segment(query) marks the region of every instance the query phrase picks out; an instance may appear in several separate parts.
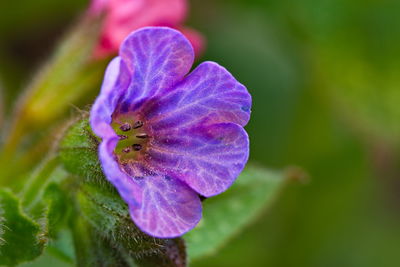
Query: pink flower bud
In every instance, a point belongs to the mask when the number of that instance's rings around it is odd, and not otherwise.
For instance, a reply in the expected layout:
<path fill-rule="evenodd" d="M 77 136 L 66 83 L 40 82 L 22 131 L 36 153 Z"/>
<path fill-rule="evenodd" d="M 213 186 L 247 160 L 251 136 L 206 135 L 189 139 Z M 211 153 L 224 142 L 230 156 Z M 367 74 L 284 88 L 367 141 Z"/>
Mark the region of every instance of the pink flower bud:
<path fill-rule="evenodd" d="M 149 26 L 167 26 L 180 29 L 187 14 L 187 4 L 186 0 L 93 0 L 89 12 L 93 14 L 97 14 L 101 13 L 105 16 L 99 42 L 94 53 L 95 58 L 99 59 L 116 54 L 121 43 L 131 32 L 142 27 Z M 193 30 L 189 30 L 183 29 L 183 32 L 188 34 L 188 37 L 194 47 L 196 52 L 201 52 L 203 45 L 203 39 L 201 35 Z"/>

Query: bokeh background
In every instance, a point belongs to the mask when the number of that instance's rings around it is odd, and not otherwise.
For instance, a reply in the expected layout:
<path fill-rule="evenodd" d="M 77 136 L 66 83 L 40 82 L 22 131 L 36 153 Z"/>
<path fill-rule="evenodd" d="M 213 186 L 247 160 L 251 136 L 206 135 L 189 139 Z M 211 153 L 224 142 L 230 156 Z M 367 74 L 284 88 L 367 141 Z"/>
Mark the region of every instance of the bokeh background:
<path fill-rule="evenodd" d="M 218 253 L 193 264 L 193 266 L 256 266 L 289 267 L 295 266 L 316 267 L 344 266 L 359 267 L 400 267 L 400 16 L 400 0 L 192 0 L 188 24 L 201 31 L 207 39 L 207 48 L 201 60 L 213 60 L 228 68 L 250 91 L 254 100 L 252 119 L 247 128 L 251 138 L 251 161 L 270 168 L 280 169 L 290 165 L 301 166 L 310 176 L 307 183 L 291 183 L 270 208 Z M 56 1 L 50 0 L 0 1 L 0 84 L 5 114 L 9 113 L 18 95 L 52 51 L 59 39 L 89 4 L 84 0 Z"/>

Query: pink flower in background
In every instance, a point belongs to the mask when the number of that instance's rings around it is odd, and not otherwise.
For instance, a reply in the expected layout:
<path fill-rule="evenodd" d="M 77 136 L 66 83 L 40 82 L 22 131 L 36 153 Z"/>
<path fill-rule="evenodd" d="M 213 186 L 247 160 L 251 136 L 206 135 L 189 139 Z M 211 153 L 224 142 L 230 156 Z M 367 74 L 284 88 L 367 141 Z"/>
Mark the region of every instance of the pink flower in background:
<path fill-rule="evenodd" d="M 194 47 L 196 55 L 200 54 L 203 47 L 204 40 L 200 34 L 192 29 L 181 27 L 185 19 L 187 11 L 187 4 L 186 0 L 92 0 L 90 12 L 97 14 L 104 11 L 105 17 L 100 39 L 95 52 L 95 58 L 103 58 L 117 53 L 120 45 L 129 33 L 139 28 L 146 26 L 167 26 L 179 29 L 184 33 Z"/>

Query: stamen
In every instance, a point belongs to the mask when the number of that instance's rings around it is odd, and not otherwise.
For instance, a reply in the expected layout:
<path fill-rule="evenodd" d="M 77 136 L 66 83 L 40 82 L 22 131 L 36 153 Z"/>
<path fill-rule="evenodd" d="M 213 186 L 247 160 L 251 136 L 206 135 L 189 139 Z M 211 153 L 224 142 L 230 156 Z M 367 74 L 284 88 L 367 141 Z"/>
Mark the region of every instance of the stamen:
<path fill-rule="evenodd" d="M 120 128 L 121 130 L 125 132 L 126 131 L 132 130 L 131 129 L 131 125 L 129 123 L 125 123 L 121 125 Z"/>
<path fill-rule="evenodd" d="M 148 138 L 148 135 L 144 133 L 140 133 L 142 134 L 137 134 L 136 137 L 142 139 Z"/>
<path fill-rule="evenodd" d="M 118 135 L 119 139 L 122 140 L 129 138 L 125 135 Z"/>
<path fill-rule="evenodd" d="M 144 123 L 141 121 L 136 121 L 133 126 L 133 129 L 136 129 L 142 127 Z"/>
<path fill-rule="evenodd" d="M 133 144 L 132 147 L 135 151 L 140 151 L 142 149 L 142 145 L 138 144 Z"/>
<path fill-rule="evenodd" d="M 132 150 L 131 149 L 130 147 L 126 147 L 122 149 L 122 152 L 127 153 L 128 153 Z"/>

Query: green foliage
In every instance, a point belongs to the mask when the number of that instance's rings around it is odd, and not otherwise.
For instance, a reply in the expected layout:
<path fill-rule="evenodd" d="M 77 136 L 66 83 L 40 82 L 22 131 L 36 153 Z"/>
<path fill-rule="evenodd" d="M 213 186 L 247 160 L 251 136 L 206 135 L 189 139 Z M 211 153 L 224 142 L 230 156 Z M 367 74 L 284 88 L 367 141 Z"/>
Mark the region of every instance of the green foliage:
<path fill-rule="evenodd" d="M 105 181 L 105 179 L 100 166 L 97 155 L 97 147 L 99 143 L 98 139 L 93 134 L 87 119 L 83 119 L 70 128 L 65 135 L 60 145 L 60 157 L 63 164 L 67 171 L 79 177 L 90 179 L 97 179 Z"/>
<path fill-rule="evenodd" d="M 44 250 L 42 255 L 33 261 L 27 262 L 22 264 L 21 267 L 39 267 L 50 266 L 61 267 L 74 266 L 75 260 L 73 241 L 72 234 L 70 229 L 64 228 L 57 232 L 57 236 L 50 240 L 49 241 Z"/>
<path fill-rule="evenodd" d="M 22 197 L 22 203 L 25 211 L 35 219 L 41 222 L 44 231 L 48 237 L 56 237 L 57 232 L 63 221 L 66 217 L 68 213 L 67 197 L 64 192 L 63 187 L 66 182 L 69 175 L 64 169 L 59 166 L 59 162 L 57 157 L 49 157 L 28 177 L 24 188 L 20 194 Z"/>
<path fill-rule="evenodd" d="M 93 227 L 86 222 L 83 218 L 77 217 L 74 221 L 74 234 L 75 246 L 77 258 L 77 265 L 80 266 L 134 266 L 131 261 L 124 261 L 127 259 L 118 253 L 118 251 L 112 248 L 109 242 L 106 241 L 102 236 L 97 234 Z"/>
<path fill-rule="evenodd" d="M 66 196 L 62 188 L 64 182 L 67 175 L 63 169 L 59 168 L 57 158 L 51 158 L 40 165 L 27 180 L 25 187 L 18 198 L 8 191 L 1 191 L 1 202 L 0 206 L 1 210 L 0 214 L 2 219 L 1 228 L 0 264 L 13 265 L 26 261 L 31 261 L 42 255 L 43 251 L 46 245 L 46 251 L 50 251 L 67 261 L 71 262 L 71 256 L 64 256 L 60 244 L 61 237 L 60 230 L 65 226 L 66 218 L 69 212 Z"/>
<path fill-rule="evenodd" d="M 22 202 L 23 205 L 32 207 L 37 203 L 41 201 L 42 194 L 47 184 L 59 174 L 54 173 L 59 163 L 57 157 L 52 157 L 46 159 L 33 171 L 28 176 L 24 177 L 24 188 L 22 189 L 22 193 L 23 197 Z"/>
<path fill-rule="evenodd" d="M 54 183 L 50 183 L 46 188 L 43 197 L 46 204 L 46 214 L 48 234 L 51 237 L 56 237 L 60 226 L 63 221 L 68 213 L 68 208 L 67 199 L 64 193 L 58 184 Z"/>
<path fill-rule="evenodd" d="M 185 239 L 187 242 L 189 258 L 192 260 L 198 259 L 209 254 L 216 253 L 219 248 L 225 244 L 242 229 L 250 223 L 268 207 L 280 191 L 286 180 L 283 172 L 275 172 L 264 169 L 253 167 L 247 167 L 231 188 L 223 194 L 204 200 L 203 218 L 199 225 L 193 230 L 185 235 Z"/>
<path fill-rule="evenodd" d="M 31 219 L 22 211 L 19 200 L 9 191 L 1 190 L 0 193 L 0 219 L 1 217 L 0 226 L 0 265 L 15 265 L 22 262 L 32 260 L 39 256 L 43 252 L 44 245 L 47 241 L 46 237 L 42 234 L 41 226 Z"/>

